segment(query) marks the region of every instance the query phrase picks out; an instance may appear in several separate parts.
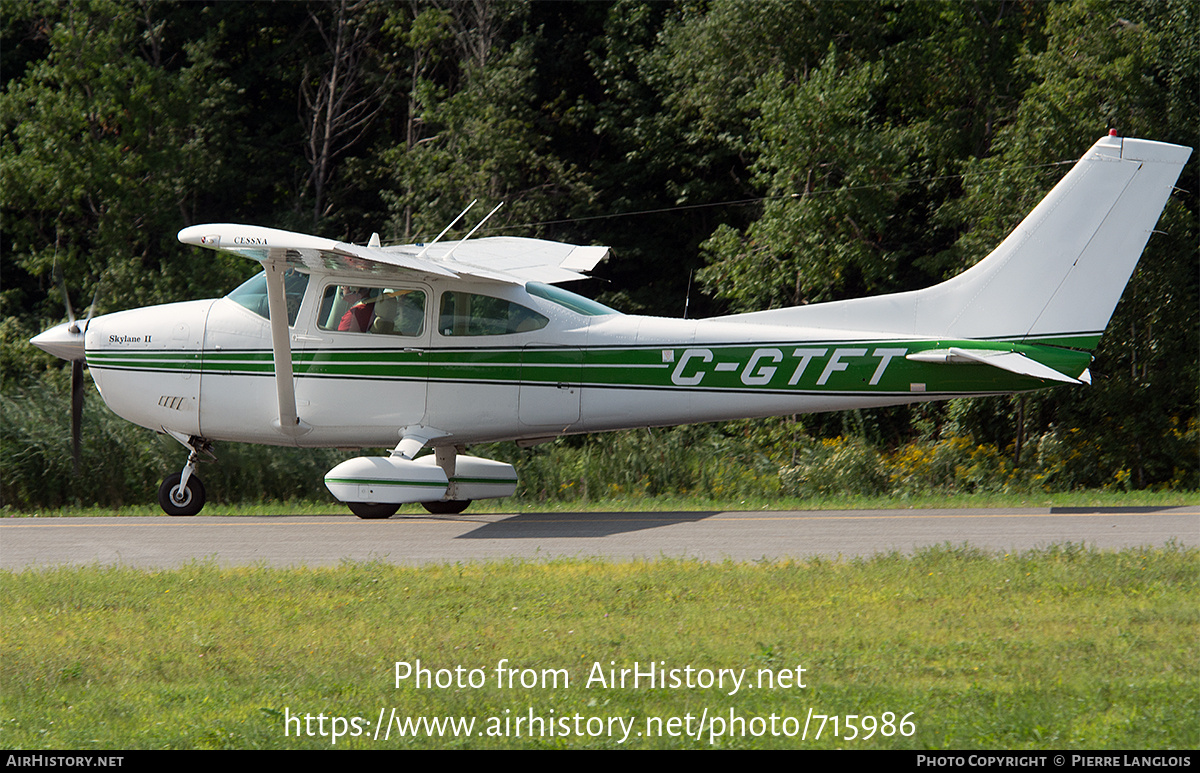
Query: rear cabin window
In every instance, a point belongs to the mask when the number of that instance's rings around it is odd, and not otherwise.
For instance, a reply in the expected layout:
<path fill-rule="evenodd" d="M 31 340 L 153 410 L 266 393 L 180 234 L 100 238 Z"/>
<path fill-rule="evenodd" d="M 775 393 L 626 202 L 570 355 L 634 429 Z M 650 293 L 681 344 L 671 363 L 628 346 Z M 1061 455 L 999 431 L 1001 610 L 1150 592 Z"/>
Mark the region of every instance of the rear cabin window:
<path fill-rule="evenodd" d="M 466 292 L 446 292 L 441 295 L 438 329 L 442 336 L 489 336 L 522 333 L 538 330 L 548 325 L 549 319 L 535 311 L 519 304 L 503 299 Z"/>
<path fill-rule="evenodd" d="M 525 289 L 532 295 L 553 302 L 581 315 L 590 316 L 619 315 L 619 312 L 596 301 L 552 285 L 536 282 L 528 282 Z"/>
<path fill-rule="evenodd" d="M 378 288 L 348 285 L 333 285 L 326 288 L 318 315 L 318 326 L 321 330 L 415 337 L 422 335 L 424 331 L 426 302 L 426 294 L 420 290 L 405 288 Z"/>

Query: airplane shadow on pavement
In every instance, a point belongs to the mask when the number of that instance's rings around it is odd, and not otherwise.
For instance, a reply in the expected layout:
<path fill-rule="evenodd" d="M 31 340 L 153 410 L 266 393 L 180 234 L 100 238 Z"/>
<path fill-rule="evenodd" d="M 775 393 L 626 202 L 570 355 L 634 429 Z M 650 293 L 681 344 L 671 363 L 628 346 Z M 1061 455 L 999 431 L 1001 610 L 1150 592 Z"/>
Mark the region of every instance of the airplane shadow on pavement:
<path fill-rule="evenodd" d="M 690 512 L 600 512 L 570 513 L 526 513 L 513 516 L 497 522 L 482 524 L 479 528 L 459 536 L 455 539 L 526 539 L 603 537 L 684 523 L 697 522 L 717 514 L 717 511 L 696 511 Z"/>

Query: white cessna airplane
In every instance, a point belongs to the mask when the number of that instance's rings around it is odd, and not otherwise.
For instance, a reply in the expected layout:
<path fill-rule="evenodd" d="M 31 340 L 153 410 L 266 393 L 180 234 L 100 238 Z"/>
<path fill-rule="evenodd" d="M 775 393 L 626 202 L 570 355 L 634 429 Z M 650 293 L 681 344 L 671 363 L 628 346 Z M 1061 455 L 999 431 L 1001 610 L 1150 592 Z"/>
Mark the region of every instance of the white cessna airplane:
<path fill-rule="evenodd" d="M 383 247 L 376 236 L 365 246 L 249 225 L 216 224 L 185 227 L 178 236 L 186 244 L 232 252 L 261 263 L 264 271 L 223 298 L 130 310 L 57 326 L 32 339 L 34 344 L 66 360 L 86 360 L 101 396 L 113 411 L 133 423 L 169 434 L 190 450 L 185 467 L 162 482 L 159 501 L 169 515 L 194 515 L 206 499 L 194 465 L 216 440 L 310 447 L 393 447 L 389 456 L 360 456 L 337 465 L 324 476 L 329 491 L 362 518 L 389 518 L 402 503 L 420 502 L 433 513 L 458 513 L 475 499 L 512 495 L 518 480 L 513 466 L 462 454 L 469 443 L 508 440 L 531 444 L 566 434 L 881 406 L 1024 391 L 1058 384 L 1088 382 L 1092 354 L 1192 149 L 1111 135 L 1100 139 L 992 254 L 953 279 L 919 291 L 699 320 L 628 316 L 554 286 L 581 277 L 607 255 L 607 248 L 506 237 Z"/>

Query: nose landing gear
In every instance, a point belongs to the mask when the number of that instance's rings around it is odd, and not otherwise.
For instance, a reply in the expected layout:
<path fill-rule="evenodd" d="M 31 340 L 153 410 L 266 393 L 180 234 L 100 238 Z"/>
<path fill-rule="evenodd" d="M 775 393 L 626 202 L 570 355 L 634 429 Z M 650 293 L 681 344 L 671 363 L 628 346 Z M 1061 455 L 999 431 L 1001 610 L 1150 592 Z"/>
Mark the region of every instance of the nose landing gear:
<path fill-rule="evenodd" d="M 206 502 L 206 492 L 203 483 L 195 473 L 196 465 L 202 453 L 212 459 L 216 459 L 211 450 L 212 442 L 197 436 L 188 436 L 164 428 L 165 432 L 189 449 L 189 455 L 183 470 L 164 479 L 158 491 L 158 499 L 160 506 L 169 516 L 193 516 L 199 513 Z"/>
<path fill-rule="evenodd" d="M 206 494 L 204 486 L 200 478 L 193 475 L 184 483 L 183 478 L 184 473 L 176 473 L 165 478 L 159 488 L 158 497 L 159 504 L 168 515 L 175 516 L 192 516 L 197 514 L 203 507 L 206 501 Z"/>

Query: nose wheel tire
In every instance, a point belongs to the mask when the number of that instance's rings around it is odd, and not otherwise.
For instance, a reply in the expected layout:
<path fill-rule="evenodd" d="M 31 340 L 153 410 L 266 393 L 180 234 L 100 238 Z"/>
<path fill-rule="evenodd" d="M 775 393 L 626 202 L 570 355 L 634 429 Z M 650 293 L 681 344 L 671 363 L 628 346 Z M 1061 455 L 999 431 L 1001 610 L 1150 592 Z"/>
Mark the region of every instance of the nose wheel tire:
<path fill-rule="evenodd" d="M 397 512 L 400 506 L 399 504 L 350 502 L 347 504 L 352 513 L 363 519 L 385 519 L 389 518 Z"/>
<path fill-rule="evenodd" d="M 182 473 L 176 473 L 165 478 L 159 488 L 158 497 L 160 507 L 170 516 L 194 516 L 202 509 L 206 501 L 206 494 L 203 482 L 193 474 L 189 479 L 186 487 L 181 487 L 180 482 L 182 478 Z"/>
<path fill-rule="evenodd" d="M 420 503 L 429 513 L 439 515 L 456 515 L 462 513 L 471 504 L 472 500 L 443 500 Z"/>

